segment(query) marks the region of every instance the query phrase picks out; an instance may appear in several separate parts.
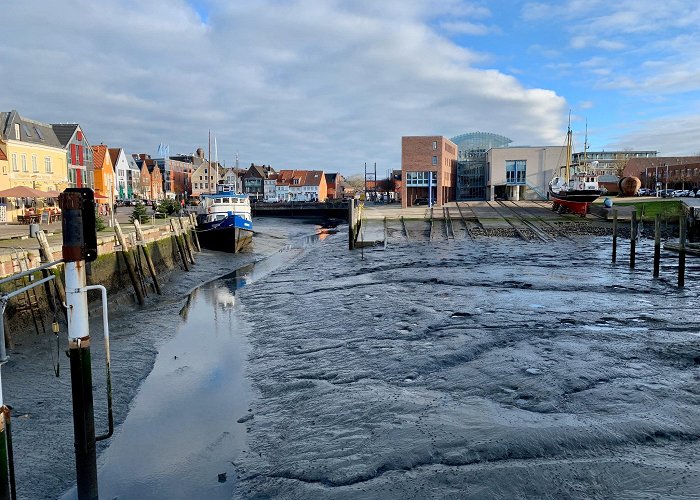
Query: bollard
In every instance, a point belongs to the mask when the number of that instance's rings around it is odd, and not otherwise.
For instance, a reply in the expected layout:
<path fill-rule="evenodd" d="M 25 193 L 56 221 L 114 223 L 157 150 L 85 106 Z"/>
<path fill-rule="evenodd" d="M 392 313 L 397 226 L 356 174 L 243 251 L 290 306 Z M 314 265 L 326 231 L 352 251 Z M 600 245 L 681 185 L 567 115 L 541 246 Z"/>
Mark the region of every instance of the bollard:
<path fill-rule="evenodd" d="M 617 242 L 618 230 L 618 214 L 617 209 L 613 209 L 613 231 L 612 254 L 612 262 L 615 263 L 616 261 Z"/>
<path fill-rule="evenodd" d="M 636 210 L 632 210 L 632 214 L 630 228 L 630 256 L 629 263 L 630 269 L 634 269 L 635 267 L 636 248 L 637 228 Z"/>
<path fill-rule="evenodd" d="M 679 217 L 679 253 L 678 276 L 678 287 L 683 289 L 684 285 L 685 264 L 686 256 L 686 218 L 684 214 Z"/>
<path fill-rule="evenodd" d="M 654 250 L 653 277 L 659 277 L 660 265 L 660 238 L 661 218 L 661 214 L 657 213 L 655 219 L 655 235 Z"/>

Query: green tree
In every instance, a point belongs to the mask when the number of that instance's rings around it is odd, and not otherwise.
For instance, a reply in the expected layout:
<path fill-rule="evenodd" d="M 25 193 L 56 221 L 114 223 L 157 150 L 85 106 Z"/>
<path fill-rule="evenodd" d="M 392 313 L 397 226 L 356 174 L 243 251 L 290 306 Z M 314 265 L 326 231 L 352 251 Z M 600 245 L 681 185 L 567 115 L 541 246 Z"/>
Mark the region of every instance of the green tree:
<path fill-rule="evenodd" d="M 145 204 L 141 201 L 137 201 L 130 217 L 130 222 L 137 220 L 141 222 L 148 217 Z"/>

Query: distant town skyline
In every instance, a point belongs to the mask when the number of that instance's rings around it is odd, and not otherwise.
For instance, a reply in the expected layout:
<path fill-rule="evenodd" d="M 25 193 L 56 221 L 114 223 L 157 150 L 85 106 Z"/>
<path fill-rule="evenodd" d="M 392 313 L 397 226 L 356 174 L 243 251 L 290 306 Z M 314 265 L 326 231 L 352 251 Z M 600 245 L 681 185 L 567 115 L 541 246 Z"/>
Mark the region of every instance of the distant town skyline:
<path fill-rule="evenodd" d="M 320 169 L 345 175 L 362 174 L 365 162 L 381 172 L 401 167 L 401 135 L 441 135 L 448 137 L 475 131 L 495 132 L 513 140 L 512 145 L 563 145 L 570 109 L 577 149 L 581 151 L 586 120 L 590 148 L 653 150 L 664 156 L 700 153 L 700 32 L 700 5 L 691 1 L 622 0 L 613 4 L 599 0 L 469 2 L 460 0 L 368 1 L 315 0 L 230 2 L 222 0 L 155 0 L 137 3 L 124 0 L 46 2 L 27 0 L 2 4 L 4 41 L 0 49 L 0 111 L 17 110 L 22 116 L 48 123 L 80 123 L 91 143 L 156 155 L 159 144 L 167 144 L 171 154 L 193 154 L 199 146 L 207 151 L 209 129 L 217 139 L 218 159 L 232 167 L 238 152 L 240 165 L 266 164 L 278 169 Z"/>

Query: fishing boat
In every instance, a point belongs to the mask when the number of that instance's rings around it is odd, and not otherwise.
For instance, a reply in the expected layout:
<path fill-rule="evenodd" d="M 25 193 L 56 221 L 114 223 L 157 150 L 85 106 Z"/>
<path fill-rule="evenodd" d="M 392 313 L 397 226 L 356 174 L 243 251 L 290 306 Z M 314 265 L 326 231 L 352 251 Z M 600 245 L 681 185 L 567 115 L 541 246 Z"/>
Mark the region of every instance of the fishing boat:
<path fill-rule="evenodd" d="M 196 231 L 201 246 L 208 249 L 233 253 L 237 253 L 251 244 L 253 236 L 253 228 L 250 203 L 248 195 L 239 193 L 232 186 L 218 185 L 216 193 L 204 194 L 200 195 L 201 203 L 198 210 Z"/>
<path fill-rule="evenodd" d="M 572 131 L 569 123 L 567 134 L 566 157 L 566 163 L 550 182 L 548 195 L 553 204 L 552 209 L 561 213 L 570 212 L 585 216 L 588 211 L 588 205 L 603 194 L 603 190 L 599 187 L 597 175 L 586 171 L 588 166 L 585 160 L 583 165 L 572 166 L 571 162 L 572 154 Z M 587 143 L 584 149 L 584 159 L 587 147 Z"/>

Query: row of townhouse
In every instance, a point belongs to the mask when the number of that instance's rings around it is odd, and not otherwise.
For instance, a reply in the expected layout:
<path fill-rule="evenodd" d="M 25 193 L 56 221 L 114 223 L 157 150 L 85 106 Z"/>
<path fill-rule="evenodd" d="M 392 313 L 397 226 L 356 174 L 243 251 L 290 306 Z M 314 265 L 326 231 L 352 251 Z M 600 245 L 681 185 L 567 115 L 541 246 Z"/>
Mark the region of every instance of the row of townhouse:
<path fill-rule="evenodd" d="M 49 124 L 26 118 L 15 111 L 0 112 L 0 191 L 17 186 L 26 186 L 45 192 L 59 192 L 69 187 L 85 187 L 93 189 L 98 203 L 108 206 L 120 199 L 160 200 L 165 198 L 182 199 L 216 191 L 217 184 L 226 184 L 258 201 L 308 201 L 342 197 L 340 174 L 326 174 L 322 171 L 282 170 L 278 173 L 271 166 L 251 164 L 249 168 L 227 167 L 207 160 L 201 148 L 193 155 L 164 155 L 160 158 L 153 158 L 147 154 L 127 154 L 122 148 L 110 147 L 104 144 L 91 145 L 80 124 Z M 13 220 L 29 205 L 54 203 L 55 199 L 0 198 L 0 207 L 6 207 L 6 211 L 0 210 L 0 222 Z"/>

